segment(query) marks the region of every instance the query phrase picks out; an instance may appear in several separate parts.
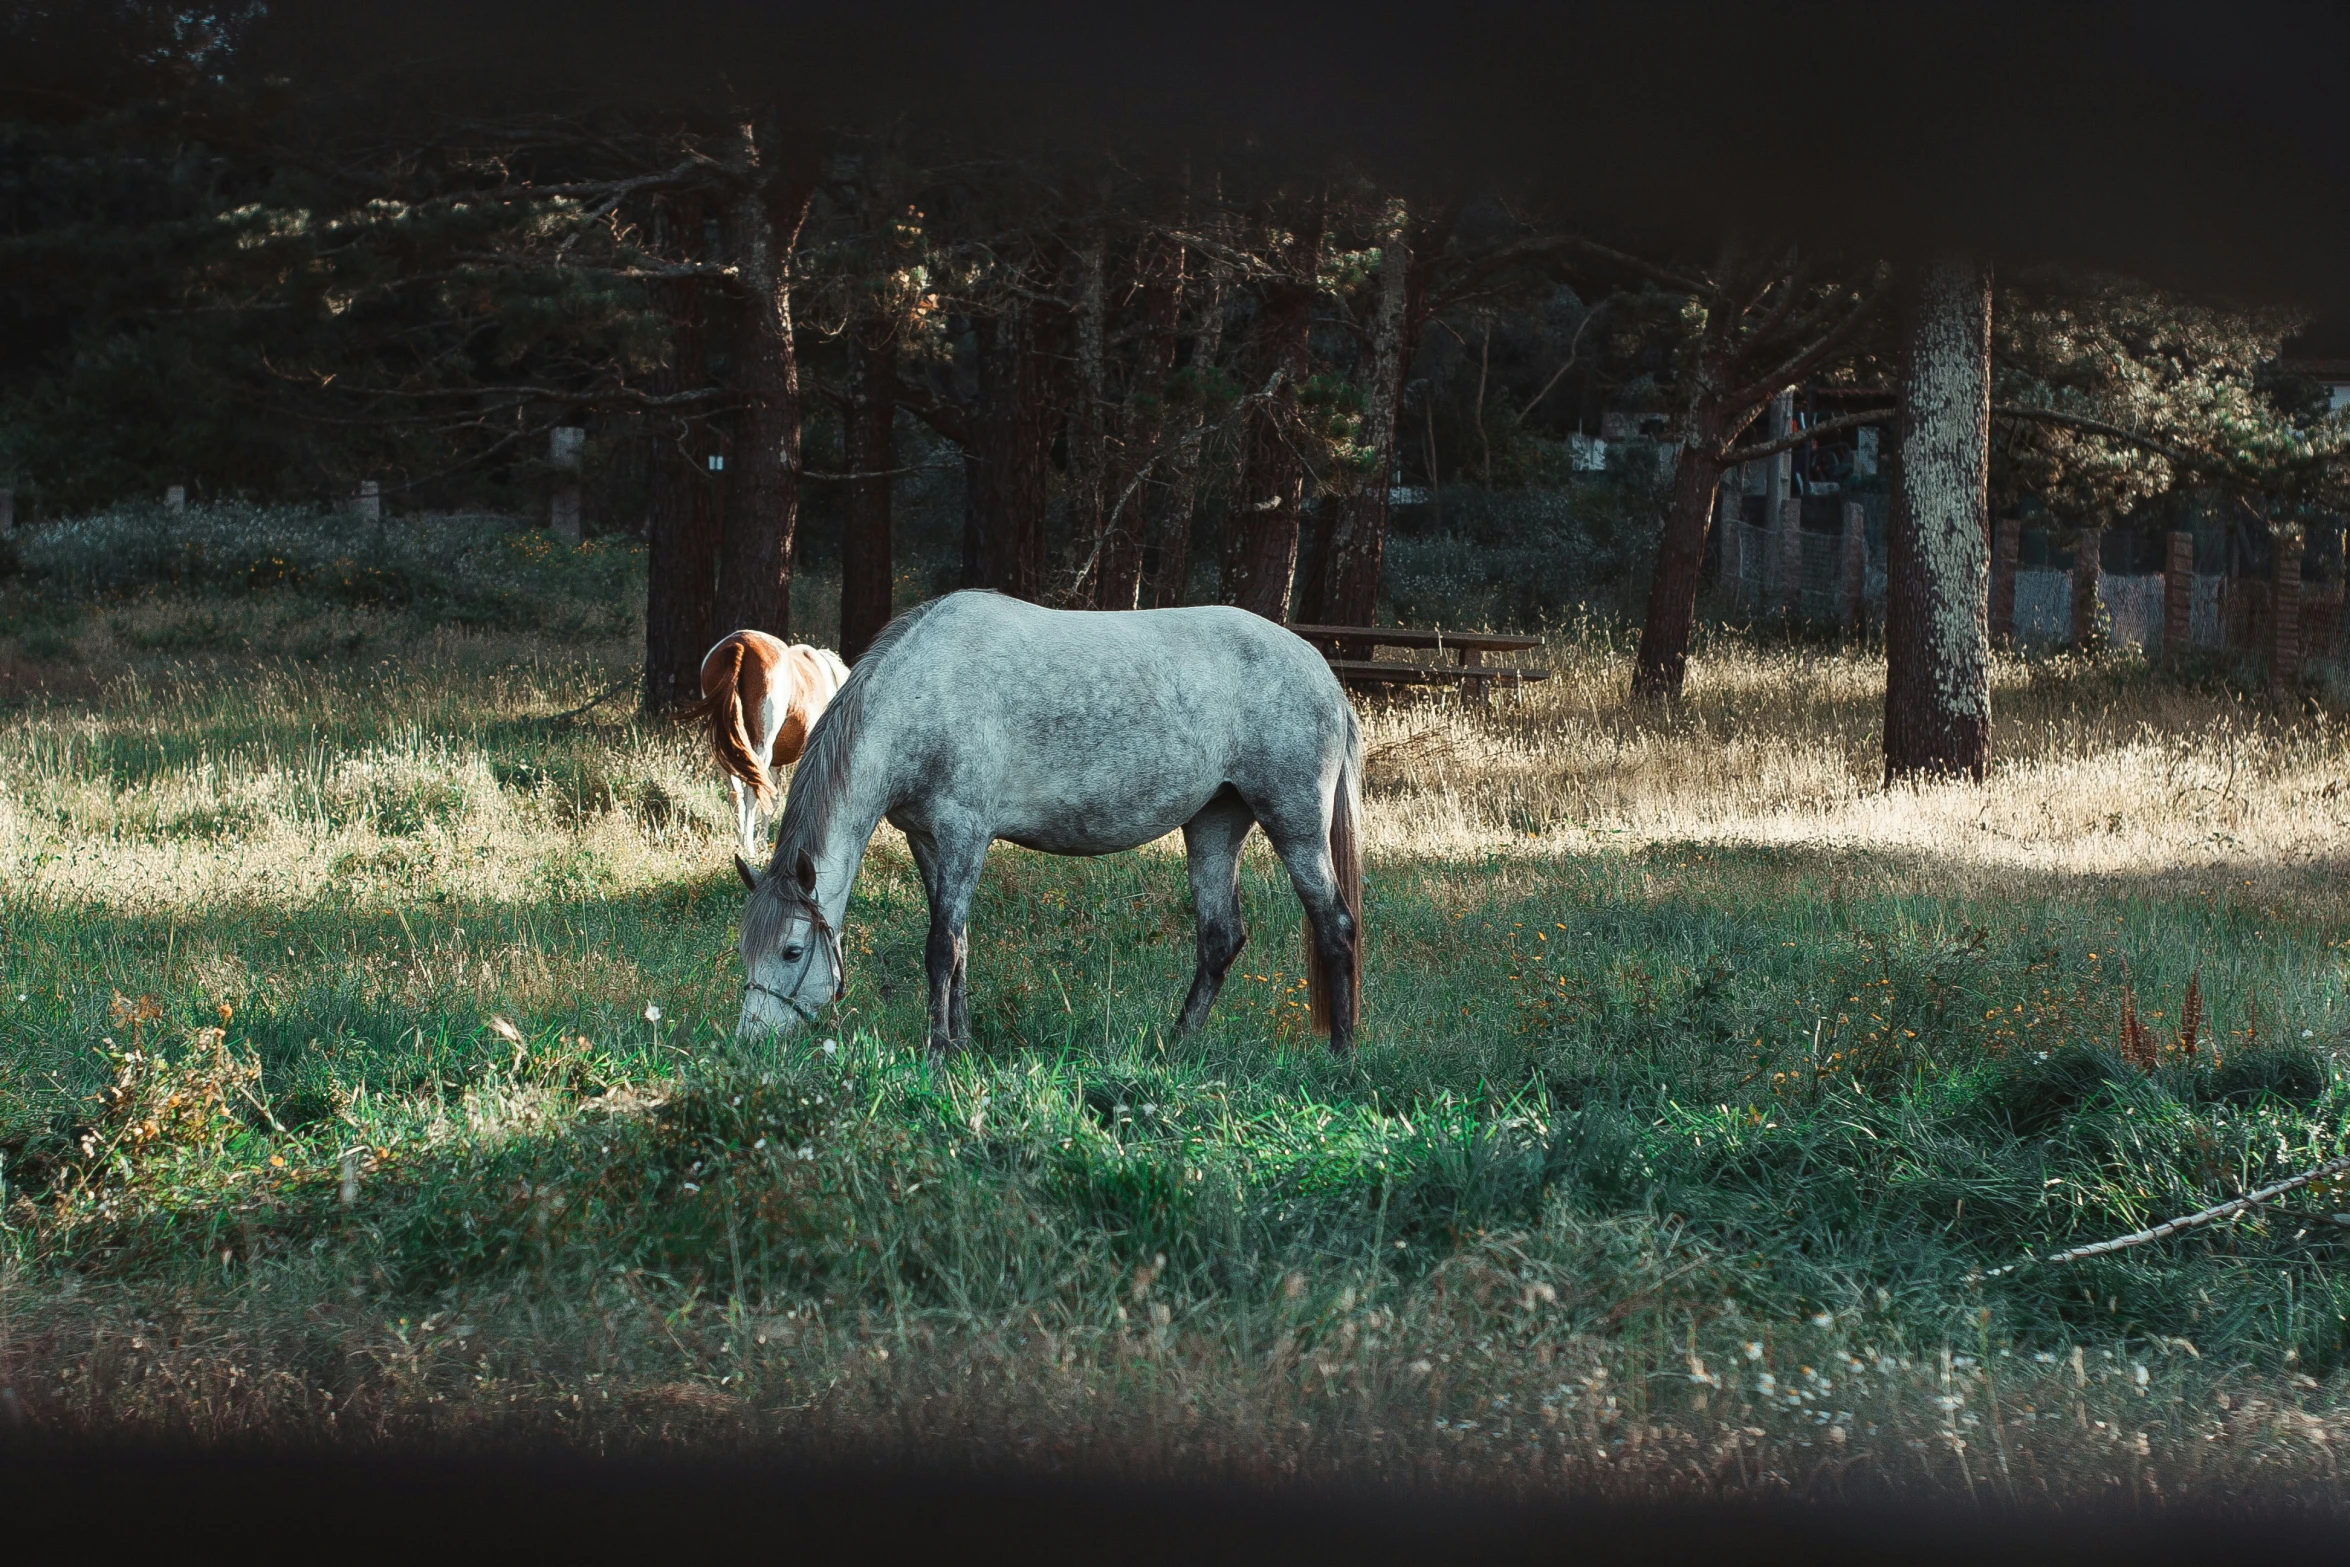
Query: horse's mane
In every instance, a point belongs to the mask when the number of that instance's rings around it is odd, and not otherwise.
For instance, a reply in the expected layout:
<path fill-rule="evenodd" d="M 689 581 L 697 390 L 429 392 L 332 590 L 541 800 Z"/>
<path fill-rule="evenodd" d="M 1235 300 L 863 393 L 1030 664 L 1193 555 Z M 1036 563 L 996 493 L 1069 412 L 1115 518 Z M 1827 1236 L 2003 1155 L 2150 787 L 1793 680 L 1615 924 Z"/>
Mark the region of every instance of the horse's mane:
<path fill-rule="evenodd" d="M 769 868 L 771 874 L 790 865 L 801 849 L 812 853 L 827 831 L 834 806 L 846 788 L 851 755 L 860 729 L 866 691 L 899 642 L 946 599 L 940 598 L 921 604 L 892 619 L 869 645 L 815 725 L 793 775 Z"/>

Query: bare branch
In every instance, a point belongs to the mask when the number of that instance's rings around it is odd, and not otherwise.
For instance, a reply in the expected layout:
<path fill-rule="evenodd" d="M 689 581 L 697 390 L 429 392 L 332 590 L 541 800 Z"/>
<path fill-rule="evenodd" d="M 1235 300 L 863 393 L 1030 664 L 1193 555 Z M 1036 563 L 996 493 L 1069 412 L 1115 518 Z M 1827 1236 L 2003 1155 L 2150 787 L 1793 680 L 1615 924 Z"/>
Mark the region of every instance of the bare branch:
<path fill-rule="evenodd" d="M 1752 461 L 1803 445 L 1823 435 L 1884 424 L 1893 416 L 1893 409 L 1839 416 L 1818 422 L 1809 427 L 1775 439 L 1723 452 L 1719 460 L 1725 466 Z"/>

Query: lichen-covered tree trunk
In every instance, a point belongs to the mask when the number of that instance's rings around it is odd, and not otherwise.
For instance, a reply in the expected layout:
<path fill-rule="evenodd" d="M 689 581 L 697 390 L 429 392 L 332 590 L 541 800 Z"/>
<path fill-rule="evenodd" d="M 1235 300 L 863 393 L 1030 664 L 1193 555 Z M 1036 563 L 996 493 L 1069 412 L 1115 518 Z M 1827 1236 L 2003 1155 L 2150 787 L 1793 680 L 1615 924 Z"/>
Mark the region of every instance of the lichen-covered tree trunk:
<path fill-rule="evenodd" d="M 651 415 L 652 489 L 646 555 L 646 632 L 644 706 L 651 712 L 668 711 L 700 699 L 699 663 L 716 638 L 716 571 L 718 540 L 716 498 L 694 442 L 707 425 L 685 413 L 658 409 Z M 702 319 L 706 285 L 696 279 L 666 279 L 651 285 L 652 301 L 669 328 L 668 353 L 651 380 L 655 398 L 674 397 L 702 386 L 708 372 Z M 697 257 L 703 224 L 701 199 L 691 196 L 660 204 L 655 217 L 655 247 Z"/>
<path fill-rule="evenodd" d="M 1286 620 L 1297 566 L 1306 467 L 1299 452 L 1298 389 L 1309 373 L 1309 336 L 1327 205 L 1317 197 L 1282 251 L 1281 273 L 1265 283 L 1248 389 L 1262 398 L 1248 411 L 1244 426 L 1244 469 L 1228 514 L 1223 587 L 1226 601 L 1277 622 Z"/>
<path fill-rule="evenodd" d="M 1888 536 L 1886 755 L 1886 779 L 1941 776 L 1985 777 L 1989 758 L 1988 513 L 1991 268 L 1978 257 L 1944 254 L 1916 268 L 1904 284 L 1903 365 Z"/>
<path fill-rule="evenodd" d="M 1361 441 L 1366 468 L 1328 504 L 1336 505 L 1325 565 L 1324 613 L 1336 624 L 1369 624 L 1376 608 L 1395 456 L 1399 409 L 1410 355 L 1404 339 L 1413 259 L 1404 204 L 1394 202 L 1382 235 L 1378 294 L 1371 322 L 1371 360 Z M 1369 656 L 1366 650 L 1348 648 L 1349 656 Z"/>
<path fill-rule="evenodd" d="M 1382 259 L 1381 286 L 1373 329 L 1373 383 L 1366 415 L 1366 438 L 1380 443 L 1376 481 L 1343 503 L 1333 531 L 1325 614 L 1336 624 L 1371 624 L 1374 620 L 1383 569 L 1385 537 L 1389 519 L 1389 482 L 1395 469 L 1403 394 L 1411 379 L 1418 343 L 1427 322 L 1431 281 L 1458 219 L 1459 203 L 1447 202 L 1406 226 L 1399 222 L 1391 231 L 1405 263 L 1392 277 Z M 1392 358 L 1388 357 L 1390 321 L 1392 325 Z M 1389 293 L 1390 286 L 1400 288 L 1400 299 Z"/>
<path fill-rule="evenodd" d="M 722 536 L 719 602 L 729 629 L 753 628 L 788 637 L 790 630 L 790 576 L 801 466 L 801 410 L 789 293 L 791 259 L 813 190 L 812 178 L 786 176 L 761 164 L 769 155 L 746 127 L 743 139 L 752 174 L 727 217 L 733 260 L 742 297 L 733 346 L 736 388 L 742 396 Z"/>
<path fill-rule="evenodd" d="M 852 388 L 845 418 L 849 470 L 843 532 L 840 634 L 842 658 L 853 664 L 888 621 L 893 601 L 892 470 L 895 465 L 894 427 L 898 353 L 894 334 L 881 324 L 852 339 Z"/>
<path fill-rule="evenodd" d="M 1653 574 L 1632 685 L 1634 697 L 1655 703 L 1677 700 L 1683 689 L 1706 545 L 1714 514 L 1729 414 L 1717 403 L 1704 403 L 1692 412 L 1682 443 Z"/>

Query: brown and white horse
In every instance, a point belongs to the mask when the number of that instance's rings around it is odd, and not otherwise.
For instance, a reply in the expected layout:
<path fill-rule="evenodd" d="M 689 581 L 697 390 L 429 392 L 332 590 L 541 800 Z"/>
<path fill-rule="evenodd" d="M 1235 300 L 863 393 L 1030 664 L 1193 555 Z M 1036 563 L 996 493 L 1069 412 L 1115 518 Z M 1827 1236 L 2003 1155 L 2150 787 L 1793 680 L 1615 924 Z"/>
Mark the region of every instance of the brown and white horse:
<path fill-rule="evenodd" d="M 713 753 L 732 790 L 743 854 L 756 855 L 758 814 L 773 805 L 776 791 L 771 770 L 797 762 L 818 719 L 848 676 L 847 666 L 834 652 L 805 644 L 788 645 L 770 634 L 744 629 L 721 639 L 704 658 L 699 676 Z"/>

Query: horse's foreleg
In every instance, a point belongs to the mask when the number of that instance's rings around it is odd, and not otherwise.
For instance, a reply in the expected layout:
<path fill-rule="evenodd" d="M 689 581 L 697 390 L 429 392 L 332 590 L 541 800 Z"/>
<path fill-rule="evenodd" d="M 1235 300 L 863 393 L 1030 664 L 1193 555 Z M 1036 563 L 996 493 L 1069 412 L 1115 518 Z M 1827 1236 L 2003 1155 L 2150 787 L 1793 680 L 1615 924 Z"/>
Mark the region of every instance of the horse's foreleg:
<path fill-rule="evenodd" d="M 1202 1026 L 1217 997 L 1228 969 L 1246 944 L 1247 932 L 1240 910 L 1238 875 L 1240 851 L 1254 819 L 1236 796 L 1221 794 L 1184 826 L 1197 929 L 1197 964 L 1195 976 L 1177 1017 L 1176 1032 L 1184 1035 Z"/>
<path fill-rule="evenodd" d="M 925 950 L 928 987 L 929 1049 L 935 1057 L 968 1043 L 969 1032 L 964 998 L 968 951 L 967 916 L 988 842 L 983 836 L 974 843 L 955 841 L 943 846 L 932 836 L 909 834 L 909 844 L 924 882 L 932 917 Z"/>

